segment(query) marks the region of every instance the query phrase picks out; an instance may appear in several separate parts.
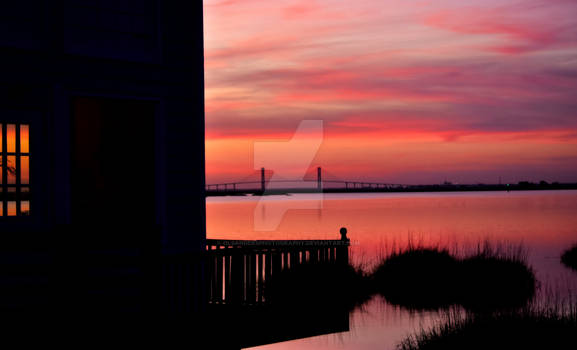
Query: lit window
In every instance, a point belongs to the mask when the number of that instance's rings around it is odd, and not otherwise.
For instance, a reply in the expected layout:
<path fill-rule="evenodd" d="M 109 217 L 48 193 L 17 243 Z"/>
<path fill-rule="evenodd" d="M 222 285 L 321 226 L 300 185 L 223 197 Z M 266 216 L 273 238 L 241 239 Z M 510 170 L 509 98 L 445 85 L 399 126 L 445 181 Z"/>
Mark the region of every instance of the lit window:
<path fill-rule="evenodd" d="M 0 123 L 0 216 L 25 216 L 30 215 L 30 159 L 29 134 L 30 130 L 29 125 L 12 123 Z"/>

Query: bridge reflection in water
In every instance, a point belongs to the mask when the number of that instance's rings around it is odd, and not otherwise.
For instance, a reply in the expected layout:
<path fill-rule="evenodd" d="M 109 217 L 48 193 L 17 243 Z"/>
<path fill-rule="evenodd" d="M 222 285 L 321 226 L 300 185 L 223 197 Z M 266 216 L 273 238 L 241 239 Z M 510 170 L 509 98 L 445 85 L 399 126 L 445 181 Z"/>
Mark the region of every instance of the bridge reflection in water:
<path fill-rule="evenodd" d="M 346 235 L 346 229 L 342 229 L 340 240 L 261 240 L 253 241 L 213 239 L 207 240 L 207 253 L 205 263 L 205 278 L 207 298 L 207 314 L 224 328 L 230 336 L 222 341 L 232 348 L 243 348 L 325 334 L 349 331 L 348 309 L 343 305 L 333 305 L 329 308 L 325 307 L 314 308 L 309 304 L 295 307 L 296 304 L 277 299 L 269 301 L 265 292 L 267 282 L 284 271 L 315 264 L 337 264 L 348 265 L 348 250 L 350 243 Z M 309 286 L 296 286 L 305 289 Z"/>

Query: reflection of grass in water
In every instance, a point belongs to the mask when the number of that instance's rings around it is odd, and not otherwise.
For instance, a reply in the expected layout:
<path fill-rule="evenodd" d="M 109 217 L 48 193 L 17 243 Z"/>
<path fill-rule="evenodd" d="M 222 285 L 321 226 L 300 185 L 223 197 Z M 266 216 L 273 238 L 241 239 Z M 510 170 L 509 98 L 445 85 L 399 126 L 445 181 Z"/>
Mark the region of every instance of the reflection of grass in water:
<path fill-rule="evenodd" d="M 561 258 L 562 263 L 568 267 L 573 268 L 571 269 L 577 270 L 577 244 L 571 248 L 564 252 Z"/>
<path fill-rule="evenodd" d="M 465 349 L 469 350 L 484 349 L 577 349 L 577 306 L 573 305 L 566 309 L 556 307 L 539 307 L 533 306 L 514 311 L 485 314 L 470 314 L 465 316 L 455 313 L 447 313 L 444 320 L 438 325 L 406 338 L 398 346 L 399 350 L 454 349 Z"/>
<path fill-rule="evenodd" d="M 534 297 L 536 285 L 534 273 L 526 264 L 526 257 L 522 249 L 511 246 L 505 247 L 484 242 L 473 252 L 461 257 L 456 257 L 445 248 L 415 246 L 410 244 L 406 249 L 393 251 L 384 257 L 373 273 L 372 278 L 375 287 L 390 303 L 410 309 L 437 309 L 457 304 L 463 305 L 467 309 L 479 311 L 488 311 L 497 309 L 521 307 Z"/>

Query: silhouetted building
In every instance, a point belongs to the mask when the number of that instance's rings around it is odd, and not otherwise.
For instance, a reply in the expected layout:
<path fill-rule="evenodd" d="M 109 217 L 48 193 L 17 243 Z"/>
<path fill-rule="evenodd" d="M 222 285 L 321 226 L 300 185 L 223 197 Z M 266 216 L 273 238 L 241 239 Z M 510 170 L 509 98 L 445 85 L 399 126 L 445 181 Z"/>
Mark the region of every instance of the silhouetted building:
<path fill-rule="evenodd" d="M 171 264 L 182 264 L 177 256 L 192 255 L 204 249 L 205 229 L 204 166 L 204 106 L 202 1 L 118 0 L 30 0 L 3 2 L 0 14 L 0 165 L 0 265 L 0 309 L 31 310 L 54 307 L 75 309 L 136 311 L 154 308 L 194 309 L 194 299 L 201 293 L 187 293 L 179 298 L 171 296 L 172 285 L 185 283 L 198 290 L 188 276 L 178 274 Z"/>

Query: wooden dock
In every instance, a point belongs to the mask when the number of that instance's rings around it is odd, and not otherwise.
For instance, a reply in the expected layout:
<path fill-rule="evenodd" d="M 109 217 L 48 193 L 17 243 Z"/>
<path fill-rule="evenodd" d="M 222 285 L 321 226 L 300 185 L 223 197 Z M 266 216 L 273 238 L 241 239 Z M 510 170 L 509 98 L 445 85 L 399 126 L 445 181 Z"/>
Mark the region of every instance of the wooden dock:
<path fill-rule="evenodd" d="M 339 264 L 348 265 L 350 242 L 346 235 L 346 229 L 342 228 L 340 240 L 240 240 L 210 239 L 206 241 L 205 272 L 207 318 L 231 334 L 230 344 L 223 344 L 223 348 L 243 348 L 339 332 L 349 331 L 349 313 L 346 308 L 335 305 L 329 309 L 319 309 L 303 307 L 288 307 L 280 300 L 271 301 L 266 299 L 265 286 L 276 274 L 309 264 Z"/>
<path fill-rule="evenodd" d="M 208 300 L 209 304 L 225 304 L 252 305 L 268 303 L 263 292 L 266 281 L 279 272 L 304 264 L 323 263 L 348 264 L 348 250 L 350 242 L 346 236 L 346 229 L 340 240 L 238 240 L 208 239 L 206 245 L 207 252 L 206 261 L 206 277 Z"/>

